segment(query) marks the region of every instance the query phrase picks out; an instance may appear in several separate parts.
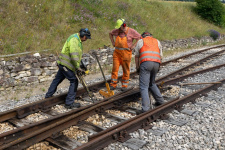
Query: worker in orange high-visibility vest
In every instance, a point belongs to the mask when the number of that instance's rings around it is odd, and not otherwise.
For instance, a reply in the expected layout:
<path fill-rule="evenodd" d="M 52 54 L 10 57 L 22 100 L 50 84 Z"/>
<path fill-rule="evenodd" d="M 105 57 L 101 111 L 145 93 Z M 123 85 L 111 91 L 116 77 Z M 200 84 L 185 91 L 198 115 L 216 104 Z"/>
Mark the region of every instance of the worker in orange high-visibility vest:
<path fill-rule="evenodd" d="M 137 72 L 141 72 L 139 74 L 139 86 L 142 99 L 142 109 L 139 113 L 145 112 L 149 110 L 150 108 L 150 104 L 149 89 L 152 94 L 156 102 L 154 106 L 158 106 L 164 103 L 164 100 L 155 82 L 155 78 L 160 66 L 162 55 L 162 47 L 160 43 L 157 39 L 156 39 L 151 36 L 153 35 L 148 32 L 144 32 L 142 35 L 142 39 L 139 40 L 134 50 L 135 52 L 135 59 Z"/>
<path fill-rule="evenodd" d="M 127 27 L 125 20 L 121 18 L 122 19 L 118 19 L 116 25 L 115 29 L 110 32 L 109 35 L 111 41 L 113 46 L 115 47 L 115 50 L 113 54 L 113 65 L 111 77 L 110 89 L 113 90 L 117 87 L 117 83 L 119 67 L 121 65 L 123 70 L 122 83 L 122 91 L 124 91 L 128 86 L 130 74 L 130 66 L 132 54 L 132 49 L 136 46 L 137 42 L 141 37 L 141 35 L 135 30 L 131 28 Z M 136 42 L 134 44 L 133 41 L 135 38 Z M 115 41 L 114 38 L 114 37 L 116 37 Z"/>

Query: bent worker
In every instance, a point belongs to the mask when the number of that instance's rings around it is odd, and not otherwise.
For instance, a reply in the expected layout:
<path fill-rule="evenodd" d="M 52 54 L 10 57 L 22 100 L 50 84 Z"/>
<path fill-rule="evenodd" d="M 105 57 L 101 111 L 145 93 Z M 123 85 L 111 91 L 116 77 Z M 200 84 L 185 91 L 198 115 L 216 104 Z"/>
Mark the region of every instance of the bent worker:
<path fill-rule="evenodd" d="M 130 73 L 130 66 L 132 54 L 132 49 L 136 46 L 137 42 L 141 37 L 141 35 L 135 30 L 131 28 L 127 27 L 125 20 L 121 18 L 122 19 L 118 19 L 116 25 L 115 29 L 110 32 L 109 35 L 111 41 L 113 46 L 115 47 L 115 50 L 113 54 L 113 65 L 111 77 L 110 89 L 113 90 L 117 87 L 117 83 L 119 67 L 121 65 L 123 70 L 122 83 L 122 90 L 123 90 L 127 89 L 129 81 Z M 134 44 L 133 41 L 135 38 L 136 42 Z M 116 37 L 116 38 L 114 41 L 114 37 Z"/>
<path fill-rule="evenodd" d="M 75 74 L 75 72 L 83 72 L 83 71 L 80 67 L 81 58 L 82 58 L 83 49 L 82 42 L 86 41 L 87 39 L 91 39 L 91 34 L 88 28 L 83 28 L 77 33 L 72 35 L 67 39 L 59 56 L 59 60 L 57 62 L 59 69 L 46 94 L 45 98 L 53 97 L 51 96 L 56 92 L 58 84 L 59 85 L 66 77 L 70 82 L 70 84 L 68 93 L 65 102 L 65 108 L 70 109 L 75 108 L 79 108 L 80 104 L 74 102 L 78 85 L 78 80 Z"/>
<path fill-rule="evenodd" d="M 149 89 L 152 94 L 156 102 L 155 105 L 158 106 L 164 103 L 164 100 L 155 82 L 155 78 L 160 66 L 161 60 L 163 54 L 162 51 L 162 47 L 160 43 L 157 39 L 156 39 L 151 36 L 153 35 L 148 32 L 144 32 L 142 35 L 142 39 L 139 40 L 134 50 L 135 50 L 135 60 L 137 72 L 139 72 L 140 70 L 139 77 L 139 86 L 142 99 L 142 111 L 140 112 L 145 112 L 149 110 L 150 108 L 150 104 Z"/>

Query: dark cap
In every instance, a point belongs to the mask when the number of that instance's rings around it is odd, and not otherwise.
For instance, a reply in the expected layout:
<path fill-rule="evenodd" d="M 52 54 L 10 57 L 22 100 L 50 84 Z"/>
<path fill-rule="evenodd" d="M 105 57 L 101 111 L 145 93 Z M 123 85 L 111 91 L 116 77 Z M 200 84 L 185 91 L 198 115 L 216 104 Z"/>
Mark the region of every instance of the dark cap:
<path fill-rule="evenodd" d="M 141 35 L 143 38 L 147 36 L 152 36 L 152 34 L 148 32 L 143 32 Z"/>
<path fill-rule="evenodd" d="M 81 38 L 85 36 L 89 39 L 91 39 L 91 34 L 88 28 L 82 28 L 82 30 L 81 28 L 79 32 L 80 34 Z"/>

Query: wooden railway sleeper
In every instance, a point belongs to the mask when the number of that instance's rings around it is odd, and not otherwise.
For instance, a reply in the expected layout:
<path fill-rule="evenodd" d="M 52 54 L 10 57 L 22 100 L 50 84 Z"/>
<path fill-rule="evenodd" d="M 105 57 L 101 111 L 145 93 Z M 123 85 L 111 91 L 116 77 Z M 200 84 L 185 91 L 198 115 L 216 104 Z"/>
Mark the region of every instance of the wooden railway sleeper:
<path fill-rule="evenodd" d="M 32 106 L 32 110 L 33 112 L 37 112 L 41 109 L 38 108 L 41 108 L 37 105 L 33 105 L 35 106 Z"/>
<path fill-rule="evenodd" d="M 25 117 L 24 112 L 24 110 L 17 110 L 17 118 L 20 118 L 18 119 Z"/>
<path fill-rule="evenodd" d="M 35 104 L 37 105 L 30 106 L 25 109 L 19 109 L 15 112 L 17 112 L 17 118 L 19 118 L 20 119 L 25 117 L 33 113 L 35 113 L 41 111 L 45 112 L 50 110 L 51 107 L 46 108 L 48 107 L 46 107 L 42 104 Z"/>

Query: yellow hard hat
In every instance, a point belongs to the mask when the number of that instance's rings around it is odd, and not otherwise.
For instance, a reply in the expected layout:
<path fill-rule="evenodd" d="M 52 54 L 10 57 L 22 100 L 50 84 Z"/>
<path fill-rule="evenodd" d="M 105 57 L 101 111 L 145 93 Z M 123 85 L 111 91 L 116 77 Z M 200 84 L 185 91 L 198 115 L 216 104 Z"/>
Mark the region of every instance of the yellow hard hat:
<path fill-rule="evenodd" d="M 125 19 L 121 19 L 123 18 L 119 19 L 118 19 L 116 23 L 115 29 L 119 29 L 121 26 L 121 25 L 125 24 Z"/>

